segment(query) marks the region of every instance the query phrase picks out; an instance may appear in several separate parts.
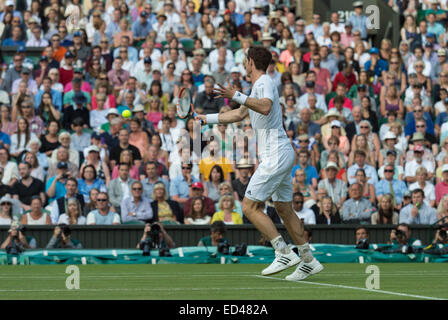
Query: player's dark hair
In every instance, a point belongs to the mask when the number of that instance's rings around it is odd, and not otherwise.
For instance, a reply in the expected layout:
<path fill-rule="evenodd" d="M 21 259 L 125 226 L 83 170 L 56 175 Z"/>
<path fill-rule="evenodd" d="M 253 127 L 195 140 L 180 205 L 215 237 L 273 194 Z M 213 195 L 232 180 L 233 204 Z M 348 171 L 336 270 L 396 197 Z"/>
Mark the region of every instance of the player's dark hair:
<path fill-rule="evenodd" d="M 272 55 L 270 51 L 267 49 L 261 46 L 251 46 L 248 51 L 247 56 L 248 59 L 252 59 L 254 62 L 256 69 L 264 71 L 266 71 L 272 59 Z"/>

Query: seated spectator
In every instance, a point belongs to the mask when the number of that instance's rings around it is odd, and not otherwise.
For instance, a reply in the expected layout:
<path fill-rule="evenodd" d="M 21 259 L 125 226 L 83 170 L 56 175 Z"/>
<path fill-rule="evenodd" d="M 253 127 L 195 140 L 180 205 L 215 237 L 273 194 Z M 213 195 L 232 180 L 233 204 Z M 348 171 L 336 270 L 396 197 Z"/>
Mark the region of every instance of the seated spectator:
<path fill-rule="evenodd" d="M 375 188 L 374 184 L 368 183 L 366 174 L 365 173 L 364 169 L 358 169 L 355 174 L 356 182 L 354 182 L 360 184 L 361 188 L 361 193 L 363 197 L 369 200 L 372 204 L 373 206 L 376 202 L 375 193 Z"/>
<path fill-rule="evenodd" d="M 64 162 L 59 162 L 56 171 L 56 175 L 48 179 L 45 188 L 46 193 L 49 198 L 48 202 L 50 205 L 54 201 L 65 196 L 67 191 L 65 186 L 69 178 L 75 179 L 68 171 L 68 164 Z M 79 185 L 76 183 L 76 187 Z"/>
<path fill-rule="evenodd" d="M 329 195 L 339 210 L 340 210 L 347 197 L 347 186 L 345 182 L 339 179 L 336 179 L 336 176 L 339 170 L 339 168 L 337 164 L 333 162 L 328 162 L 325 168 L 326 178 L 321 180 L 318 185 L 318 189 L 326 189 Z"/>
<path fill-rule="evenodd" d="M 298 218 L 302 220 L 304 224 L 316 224 L 316 218 L 314 212 L 310 209 L 304 207 L 304 197 L 302 193 L 301 192 L 297 192 L 293 194 L 293 209 Z"/>
<path fill-rule="evenodd" d="M 198 181 L 199 182 L 194 182 L 191 187 L 191 197 L 190 197 L 185 201 L 183 206 L 184 210 L 184 214 L 187 218 L 189 211 L 190 213 L 192 198 L 197 197 L 199 197 L 203 199 L 205 208 L 205 211 L 207 215 L 212 216 L 217 210 L 215 206 L 215 202 L 210 198 L 204 196 L 204 187 L 202 183 Z"/>
<path fill-rule="evenodd" d="M 11 137 L 11 145 L 10 150 L 11 156 L 15 157 L 15 158 L 19 156 L 25 149 L 28 143 L 32 139 L 37 139 L 37 137 L 34 133 L 30 132 L 29 122 L 24 118 L 19 118 L 17 121 L 17 129 L 15 133 Z"/>
<path fill-rule="evenodd" d="M 378 211 L 372 214 L 371 219 L 371 224 L 375 225 L 378 224 L 398 224 L 399 215 L 398 214 L 394 207 L 394 198 L 392 194 L 386 194 L 380 198 L 382 199 L 378 201 L 379 205 L 378 207 Z"/>
<path fill-rule="evenodd" d="M 427 160 L 423 160 L 424 148 L 420 145 L 416 145 L 413 149 L 415 159 L 411 161 L 406 160 L 405 173 L 405 179 L 408 184 L 413 183 L 417 181 L 416 173 L 417 169 L 421 167 L 425 167 L 428 173 L 427 177 L 428 181 L 434 177 L 434 166 L 432 162 Z"/>
<path fill-rule="evenodd" d="M 363 134 L 358 134 L 360 135 L 356 135 L 352 141 L 352 146 L 351 151 L 348 158 L 348 166 L 352 166 L 354 163 L 354 156 L 357 150 L 362 150 L 365 152 L 366 156 L 366 163 L 371 166 L 375 167 L 376 165 L 377 160 L 375 156 L 376 156 L 374 151 L 370 149 L 369 145 L 367 141 L 367 137 Z M 341 138 L 343 137 L 338 137 Z"/>
<path fill-rule="evenodd" d="M 90 123 L 90 119 L 89 110 L 86 104 L 90 104 L 90 97 L 88 98 L 85 96 L 87 93 L 81 91 L 77 91 L 77 92 L 73 94 L 73 98 L 69 100 L 67 97 L 71 92 L 66 93 L 64 96 L 64 107 L 65 105 L 64 112 L 62 122 L 62 127 L 67 130 L 71 130 L 70 129 L 73 119 L 80 117 L 83 119 L 84 125 L 85 128 L 91 127 Z"/>
<path fill-rule="evenodd" d="M 381 167 L 385 164 L 387 156 L 391 151 L 395 153 L 395 157 L 394 162 L 395 166 L 403 166 L 404 162 L 404 158 L 403 153 L 400 149 L 396 148 L 397 141 L 397 137 L 396 136 L 393 132 L 389 131 L 385 134 L 383 141 L 383 147 L 380 151 L 380 157 L 378 163 L 380 167 Z"/>
<path fill-rule="evenodd" d="M 116 208 L 120 208 L 121 203 L 123 199 L 131 195 L 131 186 L 136 180 L 132 179 L 129 174 L 130 168 L 129 164 L 125 163 L 121 163 L 119 166 L 119 176 L 115 179 L 111 180 L 107 189 L 108 194 L 110 199 L 110 203 Z M 84 167 L 88 168 L 89 166 Z"/>
<path fill-rule="evenodd" d="M 369 200 L 363 198 L 362 193 L 361 184 L 355 183 L 350 186 L 350 199 L 345 201 L 342 207 L 342 219 L 344 223 L 370 223 L 372 214 L 375 209 L 374 208 Z"/>
<path fill-rule="evenodd" d="M 211 199 L 216 203 L 218 202 L 220 198 L 219 189 L 220 184 L 224 182 L 224 173 L 222 169 L 219 165 L 214 165 L 216 166 L 213 166 L 208 177 L 208 181 L 205 181 L 204 190 L 204 196 L 209 198 Z"/>
<path fill-rule="evenodd" d="M 63 146 L 59 146 L 57 150 L 54 151 L 56 155 L 56 161 L 50 161 L 50 163 L 47 174 L 47 178 L 55 176 L 57 173 L 57 167 L 59 163 L 63 162 L 67 164 L 68 171 L 72 177 L 78 177 L 79 173 L 79 170 L 77 166 L 73 163 L 69 161 L 69 149 Z"/>
<path fill-rule="evenodd" d="M 59 216 L 57 224 L 76 225 L 82 225 L 86 224 L 86 218 L 82 215 L 83 213 L 80 202 L 75 198 L 70 198 L 66 200 L 67 208 L 67 212 L 60 215 Z"/>
<path fill-rule="evenodd" d="M 172 200 L 178 202 L 181 206 L 183 205 L 185 211 L 185 204 L 189 199 L 192 193 L 192 187 L 195 182 L 199 182 L 195 177 L 191 175 L 192 167 L 193 167 L 191 163 L 182 162 L 182 175 L 179 176 L 171 180 L 170 186 L 170 190 L 169 195 Z M 203 186 L 201 182 L 201 188 L 203 191 Z M 213 207 L 214 209 L 214 202 Z"/>
<path fill-rule="evenodd" d="M 357 150 L 355 151 L 354 160 L 354 164 L 348 168 L 347 172 L 348 180 L 350 184 L 354 183 L 356 180 L 355 174 L 358 169 L 364 169 L 365 173 L 368 178 L 368 182 L 372 184 L 375 184 L 378 180 L 377 172 L 373 166 L 366 164 L 366 155 L 365 151 L 361 150 Z"/>
<path fill-rule="evenodd" d="M 12 187 L 17 181 L 19 178 L 19 173 L 18 168 L 16 162 L 10 161 L 11 160 L 10 155 L 8 149 L 4 148 L 0 148 L 0 167 L 3 169 L 2 182 L 4 184 Z"/>
<path fill-rule="evenodd" d="M 399 221 L 401 225 L 401 223 L 414 224 L 434 224 L 437 220 L 437 215 L 435 210 L 429 206 L 423 201 L 425 197 L 423 189 L 416 189 L 411 192 L 412 198 L 412 202 L 401 210 L 399 216 Z"/>
<path fill-rule="evenodd" d="M 211 218 L 211 216 L 206 214 L 204 200 L 200 197 L 193 197 L 191 201 L 190 210 L 187 217 L 184 220 L 185 224 L 198 225 L 203 225 L 210 224 Z"/>
<path fill-rule="evenodd" d="M 220 211 L 215 212 L 212 218 L 212 223 L 216 221 L 222 221 L 226 224 L 242 224 L 243 220 L 240 214 L 234 211 L 235 207 L 235 201 L 232 195 L 229 194 L 221 197 L 219 202 L 219 206 Z"/>
<path fill-rule="evenodd" d="M 155 184 L 160 182 L 164 184 L 166 190 L 169 190 L 169 181 L 166 179 L 159 176 L 156 163 L 152 161 L 149 161 L 144 165 L 146 174 L 146 177 L 141 181 L 143 185 L 144 195 L 149 198 L 151 198 L 151 197 Z"/>
<path fill-rule="evenodd" d="M 88 202 L 90 190 L 93 188 L 95 188 L 101 191 L 106 191 L 106 187 L 103 181 L 97 177 L 97 172 L 95 168 L 91 165 L 86 165 L 81 172 L 81 176 L 78 180 L 78 188 L 79 192 L 84 198 L 84 202 Z M 115 206 L 118 205 L 115 203 L 111 203 Z M 110 183 L 108 187 L 111 187 Z"/>
<path fill-rule="evenodd" d="M 23 162 L 19 164 L 19 168 L 20 180 L 15 183 L 12 187 L 12 192 L 13 198 L 21 201 L 23 210 L 26 211 L 31 209 L 31 201 L 34 196 L 40 197 L 42 203 L 45 203 L 46 198 L 45 197 L 44 189 L 44 185 L 42 181 L 36 179 L 31 176 L 31 166 L 28 162 Z"/>
<path fill-rule="evenodd" d="M 393 244 L 399 245 L 416 246 L 422 246 L 422 244 L 421 240 L 414 238 L 411 237 L 411 231 L 409 225 L 406 223 L 402 223 L 400 222 L 396 229 L 393 229 L 390 234 L 390 243 Z M 402 231 L 398 233 L 397 232 L 397 231 Z"/>
<path fill-rule="evenodd" d="M 175 201 L 168 199 L 168 193 L 163 183 L 157 183 L 154 187 L 152 197 L 153 202 L 151 204 L 154 217 L 163 224 L 178 224 L 184 222 L 184 218 L 179 204 Z"/>
<path fill-rule="evenodd" d="M 105 192 L 99 192 L 96 198 L 96 209 L 88 213 L 87 218 L 86 225 L 115 225 L 120 224 L 120 214 L 111 211 L 108 194 Z"/>
<path fill-rule="evenodd" d="M 241 159 L 237 164 L 236 166 L 237 170 L 236 179 L 232 180 L 232 187 L 234 191 L 235 195 L 234 196 L 236 200 L 242 201 L 244 197 L 247 187 L 250 181 L 250 174 L 254 167 L 254 165 L 249 163 L 246 159 Z"/>
<path fill-rule="evenodd" d="M 66 213 L 68 205 L 67 204 L 68 199 L 74 198 L 78 200 L 81 208 L 81 214 L 83 215 L 85 207 L 85 203 L 84 198 L 78 191 L 78 182 L 75 177 L 70 177 L 65 180 L 65 184 L 64 188 L 65 190 L 65 195 L 59 198 L 51 204 L 51 214 L 52 224 L 56 224 L 59 218 L 62 214 Z M 48 191 L 47 194 L 48 196 Z"/>
<path fill-rule="evenodd" d="M 312 188 L 317 188 L 317 178 L 319 177 L 317 171 L 315 167 L 310 165 L 310 155 L 308 151 L 309 150 L 299 149 L 298 154 L 298 164 L 292 168 L 292 175 L 294 178 L 294 174 L 296 170 L 300 168 L 304 170 L 306 174 L 306 184 L 312 186 Z"/>
<path fill-rule="evenodd" d="M 340 224 L 342 221 L 338 210 L 329 196 L 324 196 L 321 201 L 321 203 L 318 214 L 316 214 L 315 221 L 316 219 L 316 224 Z"/>
<path fill-rule="evenodd" d="M 59 153 L 58 149 L 54 151 L 51 155 L 50 161 L 54 163 L 56 163 L 59 161 L 69 162 L 76 166 L 78 169 L 80 165 L 80 155 L 78 151 L 72 146 L 72 141 L 70 133 L 64 131 L 59 134 L 59 136 L 58 140 L 60 144 L 61 147 L 65 147 L 69 154 L 69 158 L 67 159 L 68 160 L 58 159 L 58 153 Z"/>
<path fill-rule="evenodd" d="M 122 199 L 121 206 L 121 219 L 122 223 L 138 221 L 145 221 L 147 220 L 154 221 L 154 216 L 153 211 L 151 205 L 151 199 L 146 197 L 143 193 L 143 186 L 141 182 L 136 181 L 131 184 L 131 195 Z"/>
<path fill-rule="evenodd" d="M 119 144 L 110 150 L 110 167 L 113 168 L 119 163 L 122 150 L 130 150 L 132 153 L 132 158 L 137 166 L 140 167 L 142 157 L 138 148 L 133 145 L 129 143 L 129 133 L 127 129 L 121 128 L 118 135 Z"/>
<path fill-rule="evenodd" d="M 409 185 L 409 190 L 412 191 L 416 189 L 420 189 L 424 191 L 425 197 L 424 201 L 428 206 L 432 207 L 436 207 L 436 190 L 434 186 L 427 178 L 427 170 L 425 167 L 421 167 L 416 170 L 416 179 L 418 179 L 414 183 Z M 448 172 L 448 168 L 444 167 Z"/>
<path fill-rule="evenodd" d="M 119 164 L 124 163 L 128 164 L 130 168 L 130 175 L 132 179 L 139 180 L 139 168 L 135 163 L 133 159 L 133 155 L 131 150 L 130 149 L 126 149 L 126 150 L 121 151 L 119 162 L 116 164 L 112 171 L 112 179 L 116 179 L 119 175 Z"/>
<path fill-rule="evenodd" d="M 306 183 L 306 175 L 305 170 L 301 169 L 297 169 L 294 176 L 293 181 L 293 192 L 301 192 L 303 195 L 305 204 L 306 203 L 313 203 L 317 200 L 317 196 L 313 187 Z"/>
<path fill-rule="evenodd" d="M 26 225 L 51 225 L 51 219 L 50 215 L 47 211 L 43 209 L 42 205 L 43 203 L 40 196 L 33 196 L 31 200 L 31 209 L 24 214 L 22 216 L 21 220 L 21 224 Z"/>
<path fill-rule="evenodd" d="M 21 209 L 20 206 L 20 202 L 11 198 L 9 195 L 4 195 L 0 200 L 0 225 L 11 225 L 14 221 L 18 223 L 21 218 L 21 214 L 20 213 Z"/>
<path fill-rule="evenodd" d="M 37 157 L 34 153 L 25 151 L 19 159 L 23 162 L 29 162 L 31 166 L 31 170 L 30 175 L 35 178 L 43 182 L 45 178 L 44 165 L 40 166 Z M 36 139 L 32 141 L 40 143 L 40 141 Z M 38 150 L 38 146 L 37 148 L 34 150 Z M 46 158 L 45 154 L 44 157 Z M 28 146 L 30 145 L 29 143 Z"/>
<path fill-rule="evenodd" d="M 83 249 L 81 242 L 71 237 L 71 231 L 68 225 L 64 223 L 60 223 L 55 227 L 53 235 L 47 245 L 45 249 Z"/>
<path fill-rule="evenodd" d="M 224 236 L 226 232 L 226 226 L 224 222 L 222 221 L 217 221 L 213 223 L 212 223 L 210 227 L 210 235 L 204 237 L 199 240 L 198 245 L 199 246 L 206 246 L 204 247 L 217 246 L 221 242 L 228 242 L 228 240 L 224 238 Z"/>
<path fill-rule="evenodd" d="M 402 198 L 404 194 L 407 189 L 406 184 L 402 181 L 394 178 L 394 164 L 386 164 L 384 167 L 384 178 L 375 184 L 375 189 L 377 201 L 381 204 L 381 199 L 384 195 L 389 194 L 393 195 L 393 200 L 394 208 L 400 209 L 402 202 Z"/>

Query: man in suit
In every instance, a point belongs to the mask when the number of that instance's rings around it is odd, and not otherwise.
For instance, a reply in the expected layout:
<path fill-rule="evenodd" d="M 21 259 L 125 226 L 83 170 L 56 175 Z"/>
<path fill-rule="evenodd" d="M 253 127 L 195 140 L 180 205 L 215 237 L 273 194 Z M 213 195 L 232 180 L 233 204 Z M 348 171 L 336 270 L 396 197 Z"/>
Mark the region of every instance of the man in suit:
<path fill-rule="evenodd" d="M 354 136 L 360 133 L 360 129 L 359 127 L 362 120 L 362 111 L 360 106 L 354 106 L 352 110 L 353 121 L 349 122 L 345 128 L 347 137 L 351 143 Z"/>
<path fill-rule="evenodd" d="M 136 180 L 130 178 L 129 173 L 130 168 L 129 165 L 130 164 L 123 163 L 119 164 L 119 177 L 110 181 L 108 188 L 108 192 L 110 203 L 115 207 L 117 211 L 121 210 L 121 203 L 124 198 L 131 196 L 131 191 L 132 185 Z"/>

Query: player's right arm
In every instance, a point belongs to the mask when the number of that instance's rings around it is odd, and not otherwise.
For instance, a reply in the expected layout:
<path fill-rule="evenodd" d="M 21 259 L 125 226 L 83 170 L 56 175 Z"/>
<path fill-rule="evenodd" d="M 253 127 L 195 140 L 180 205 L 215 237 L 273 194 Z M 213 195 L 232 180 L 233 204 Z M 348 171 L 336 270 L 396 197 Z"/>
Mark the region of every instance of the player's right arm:
<path fill-rule="evenodd" d="M 237 109 L 235 109 L 227 112 L 221 113 L 218 115 L 218 119 L 219 123 L 225 124 L 237 122 L 241 121 L 247 117 L 248 115 L 248 109 L 246 106 L 242 105 Z M 206 125 L 207 121 L 207 116 L 205 115 L 197 115 L 196 119 L 202 120 Z"/>

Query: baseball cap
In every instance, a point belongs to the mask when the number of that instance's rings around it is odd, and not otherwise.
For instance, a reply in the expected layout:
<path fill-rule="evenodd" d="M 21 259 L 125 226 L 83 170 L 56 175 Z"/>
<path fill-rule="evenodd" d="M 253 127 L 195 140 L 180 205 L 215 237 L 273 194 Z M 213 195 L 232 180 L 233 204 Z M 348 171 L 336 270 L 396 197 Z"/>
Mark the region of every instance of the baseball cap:
<path fill-rule="evenodd" d="M 57 167 L 57 169 L 68 169 L 68 164 L 65 162 L 58 162 Z"/>
<path fill-rule="evenodd" d="M 369 51 L 370 54 L 379 54 L 379 49 L 374 47 L 372 47 Z"/>
<path fill-rule="evenodd" d="M 240 73 L 240 72 L 239 68 L 235 66 L 236 67 L 232 67 L 231 70 L 230 74 L 231 73 Z"/>
<path fill-rule="evenodd" d="M 433 48 L 433 44 L 428 42 L 425 44 L 426 49 L 427 48 Z"/>
<path fill-rule="evenodd" d="M 151 57 L 148 56 L 144 58 L 144 63 L 147 63 L 152 64 L 152 60 Z"/>
<path fill-rule="evenodd" d="M 72 52 L 68 51 L 65 53 L 65 58 L 74 58 L 74 56 Z"/>
<path fill-rule="evenodd" d="M 448 164 L 444 164 L 442 167 L 442 172 L 448 171 Z"/>
<path fill-rule="evenodd" d="M 434 37 L 435 39 L 435 34 L 430 32 L 429 31 L 426 35 L 427 39 L 429 37 L 433 38 Z"/>
<path fill-rule="evenodd" d="M 120 116 L 120 115 L 117 109 L 115 108 L 110 108 L 108 112 L 107 111 L 106 119 L 109 115 L 113 114 L 119 116 Z"/>
<path fill-rule="evenodd" d="M 334 162 L 330 161 L 331 162 L 328 162 L 325 168 L 325 170 L 327 170 L 331 168 L 335 168 L 336 170 L 340 170 L 339 169 L 338 165 Z"/>
<path fill-rule="evenodd" d="M 145 114 L 145 110 L 143 105 L 141 104 L 137 104 L 132 111 L 132 112 L 136 113 L 134 112 L 144 112 Z"/>
<path fill-rule="evenodd" d="M 386 154 L 386 156 L 391 155 L 397 156 L 397 152 L 394 150 L 388 150 Z"/>
<path fill-rule="evenodd" d="M 86 150 L 87 154 L 93 151 L 94 152 L 98 152 L 98 153 L 100 152 L 99 148 L 95 145 L 90 145 Z"/>
<path fill-rule="evenodd" d="M 21 70 L 21 74 L 30 74 L 30 70 L 28 68 L 24 68 Z"/>
<path fill-rule="evenodd" d="M 78 68 L 74 68 L 74 73 L 81 73 L 82 74 L 84 70 L 83 68 L 77 67 Z"/>
<path fill-rule="evenodd" d="M 76 31 L 73 35 L 73 37 L 81 37 L 82 35 L 83 34 L 79 31 Z"/>
<path fill-rule="evenodd" d="M 367 90 L 367 86 L 363 84 L 359 84 L 361 85 L 358 85 L 358 91 L 366 91 Z"/>
<path fill-rule="evenodd" d="M 78 91 L 80 92 L 76 92 L 73 98 L 73 102 L 76 104 L 83 104 L 87 102 L 87 98 L 86 97 L 82 91 Z"/>
<path fill-rule="evenodd" d="M 48 61 L 48 57 L 46 56 L 41 56 L 40 59 L 40 61 Z"/>
<path fill-rule="evenodd" d="M 355 1 L 354 3 L 353 1 L 353 5 L 352 3 L 353 7 L 357 8 L 355 7 L 362 7 L 363 6 L 363 2 L 361 1 Z"/>
<path fill-rule="evenodd" d="M 305 84 L 307 88 L 314 88 L 315 86 L 315 82 L 313 81 L 306 81 L 306 84 Z"/>
<path fill-rule="evenodd" d="M 437 55 L 440 56 L 446 56 L 446 50 L 442 48 L 441 48 L 437 50 Z"/>
<path fill-rule="evenodd" d="M 333 120 L 331 123 L 330 127 L 336 126 L 337 127 L 341 128 L 341 122 L 337 120 Z"/>
<path fill-rule="evenodd" d="M 192 189 L 201 189 L 203 190 L 204 188 L 202 183 L 200 182 L 196 182 L 192 184 Z"/>
<path fill-rule="evenodd" d="M 231 11 L 228 9 L 224 11 L 224 15 L 229 14 L 231 14 Z"/>
<path fill-rule="evenodd" d="M 24 46 L 19 46 L 17 50 L 17 53 L 22 53 L 26 52 L 26 50 Z"/>
<path fill-rule="evenodd" d="M 142 10 L 140 14 L 141 17 L 145 17 L 145 19 L 148 15 L 148 13 L 144 10 Z"/>
<path fill-rule="evenodd" d="M 408 190 L 406 190 L 403 195 L 403 199 L 405 197 L 411 197 L 411 192 Z"/>
<path fill-rule="evenodd" d="M 5 3 L 6 6 L 14 6 L 15 5 L 13 0 L 7 0 Z"/>

